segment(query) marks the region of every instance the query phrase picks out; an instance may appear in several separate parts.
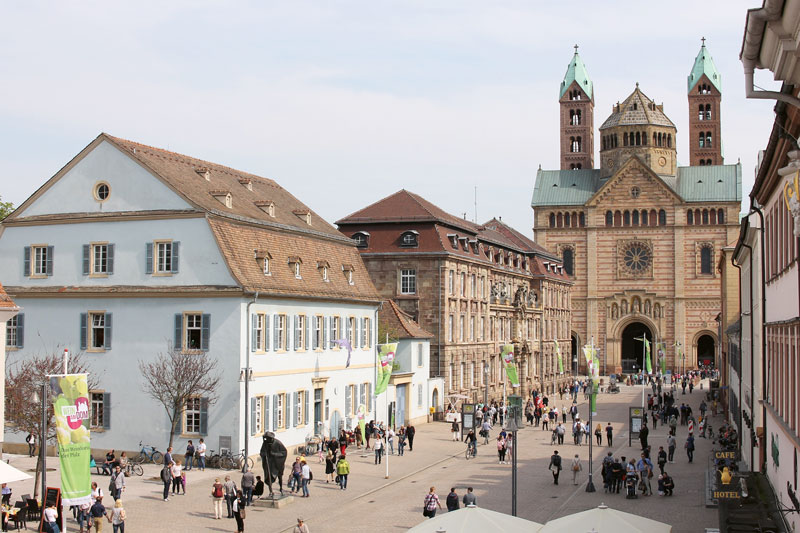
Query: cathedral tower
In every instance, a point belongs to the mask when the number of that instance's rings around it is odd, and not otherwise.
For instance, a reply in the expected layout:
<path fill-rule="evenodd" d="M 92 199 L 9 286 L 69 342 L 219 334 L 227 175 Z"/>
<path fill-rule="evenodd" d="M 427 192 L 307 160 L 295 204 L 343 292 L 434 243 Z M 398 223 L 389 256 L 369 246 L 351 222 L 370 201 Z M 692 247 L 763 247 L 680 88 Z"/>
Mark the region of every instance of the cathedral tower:
<path fill-rule="evenodd" d="M 594 164 L 593 129 L 594 98 L 593 85 L 589 77 L 585 66 L 577 52 L 579 46 L 575 45 L 575 52 L 560 87 L 559 101 L 560 105 L 560 140 L 561 170 L 580 169 L 592 169 Z"/>
<path fill-rule="evenodd" d="M 689 128 L 690 166 L 723 165 L 721 135 L 720 107 L 721 101 L 721 77 L 714 64 L 713 60 L 705 46 L 705 38 L 703 38 L 701 47 L 688 78 Z"/>

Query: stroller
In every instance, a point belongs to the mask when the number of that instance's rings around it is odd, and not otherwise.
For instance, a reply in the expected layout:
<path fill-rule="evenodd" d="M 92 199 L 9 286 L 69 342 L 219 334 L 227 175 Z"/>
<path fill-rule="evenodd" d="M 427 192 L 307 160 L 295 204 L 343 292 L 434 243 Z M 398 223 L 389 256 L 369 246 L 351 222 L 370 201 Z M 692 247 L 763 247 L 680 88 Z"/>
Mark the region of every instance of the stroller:
<path fill-rule="evenodd" d="M 636 476 L 628 475 L 625 480 L 626 486 L 626 499 L 638 499 L 638 496 L 636 492 L 637 479 Z"/>

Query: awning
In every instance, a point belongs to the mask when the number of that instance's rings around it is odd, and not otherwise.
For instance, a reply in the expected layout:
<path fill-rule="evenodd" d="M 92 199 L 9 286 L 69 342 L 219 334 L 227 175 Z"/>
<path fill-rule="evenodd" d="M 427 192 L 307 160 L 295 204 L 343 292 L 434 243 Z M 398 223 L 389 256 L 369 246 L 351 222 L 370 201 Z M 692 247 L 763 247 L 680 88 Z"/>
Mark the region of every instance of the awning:
<path fill-rule="evenodd" d="M 29 479 L 32 477 L 26 473 L 21 471 L 4 461 L 0 461 L 0 483 L 9 483 Z"/>

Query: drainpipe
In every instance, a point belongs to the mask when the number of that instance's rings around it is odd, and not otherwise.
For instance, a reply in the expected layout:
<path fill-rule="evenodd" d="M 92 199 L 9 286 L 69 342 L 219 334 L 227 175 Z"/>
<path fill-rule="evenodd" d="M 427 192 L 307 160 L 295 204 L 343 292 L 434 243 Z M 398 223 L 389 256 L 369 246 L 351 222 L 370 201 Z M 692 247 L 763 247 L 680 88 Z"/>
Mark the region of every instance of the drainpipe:
<path fill-rule="evenodd" d="M 762 423 L 764 443 L 767 443 L 767 429 L 766 406 L 767 398 L 766 345 L 765 327 L 766 323 L 766 299 L 765 238 L 764 234 L 765 228 L 765 221 L 763 212 L 754 199 L 751 203 L 751 210 L 757 213 L 760 219 L 760 228 L 761 268 L 761 310 L 762 314 L 761 333 L 762 355 L 761 382 Z M 761 451 L 763 456 L 763 461 L 761 465 L 761 472 L 766 474 L 767 462 L 767 455 L 764 444 Z"/>
<path fill-rule="evenodd" d="M 751 402 L 754 402 L 754 349 L 755 345 L 754 338 L 755 331 L 754 326 L 753 306 L 754 304 L 754 290 L 755 286 L 753 280 L 754 276 L 753 267 L 753 248 L 744 242 L 741 245 L 749 250 L 750 284 L 750 310 L 749 308 L 751 337 L 750 344 L 750 374 Z M 742 377 L 740 370 L 739 375 L 739 400 L 740 404 L 739 417 L 739 424 L 740 432 L 744 432 L 742 424 L 742 411 L 741 407 L 742 397 Z M 753 446 L 751 441 L 750 452 L 750 468 L 753 469 L 753 463 L 754 459 Z M 733 265 L 740 269 L 740 266 L 735 264 L 732 259 Z M 742 439 L 739 439 L 739 445 L 741 449 Z M 751 405 L 751 414 L 755 411 Z"/>
<path fill-rule="evenodd" d="M 259 295 L 259 291 L 255 291 L 253 300 L 248 303 L 246 309 L 246 364 L 244 372 L 245 385 L 244 386 L 245 395 L 244 410 L 244 458 L 242 471 L 246 472 L 248 462 L 246 459 L 249 455 L 249 415 L 248 411 L 249 405 L 250 359 L 252 331 L 250 329 L 252 322 L 250 314 L 250 308 L 256 301 Z"/>
<path fill-rule="evenodd" d="M 439 293 L 440 295 L 438 300 L 439 310 L 439 314 L 437 338 L 437 357 L 438 377 L 442 377 L 442 354 L 441 350 L 442 342 L 441 337 L 442 321 L 443 317 L 442 312 L 442 301 L 444 297 L 442 290 L 442 269 L 443 267 L 442 260 L 440 260 L 439 269 Z"/>

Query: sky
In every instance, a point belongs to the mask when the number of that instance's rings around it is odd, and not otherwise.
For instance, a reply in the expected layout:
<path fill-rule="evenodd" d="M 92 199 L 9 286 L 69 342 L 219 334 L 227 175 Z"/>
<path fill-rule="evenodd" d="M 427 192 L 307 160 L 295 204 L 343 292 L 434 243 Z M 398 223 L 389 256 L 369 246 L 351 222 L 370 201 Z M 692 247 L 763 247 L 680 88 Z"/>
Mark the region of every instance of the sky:
<path fill-rule="evenodd" d="M 537 168 L 559 168 L 558 90 L 576 44 L 595 86 L 595 135 L 615 102 L 624 100 L 638 83 L 645 94 L 660 104 L 677 127 L 678 164 L 688 165 L 686 80 L 703 37 L 722 77 L 722 126 L 725 163 L 742 162 L 745 207 L 759 150 L 765 148 L 773 121 L 773 100 L 745 100 L 743 68 L 739 58 L 747 9 L 761 6 L 760 0 L 551 2 L 457 0 L 240 2 L 203 0 L 43 2 L 0 2 L 0 197 L 19 205 L 101 132 L 196 157 L 273 179 L 331 223 L 404 187 L 455 215 L 482 222 L 497 216 L 531 237 L 533 220 L 530 204 Z M 766 89 L 780 88 L 767 71 L 756 71 L 756 85 Z"/>

